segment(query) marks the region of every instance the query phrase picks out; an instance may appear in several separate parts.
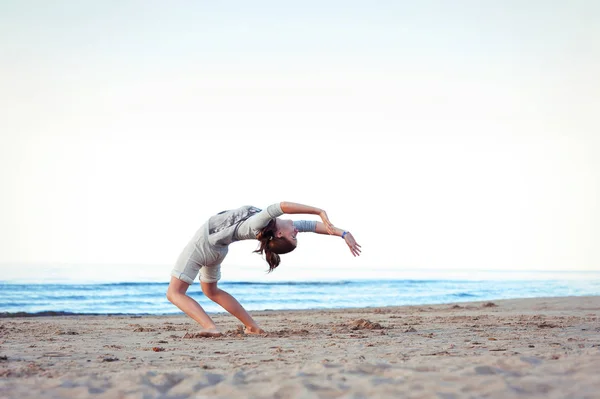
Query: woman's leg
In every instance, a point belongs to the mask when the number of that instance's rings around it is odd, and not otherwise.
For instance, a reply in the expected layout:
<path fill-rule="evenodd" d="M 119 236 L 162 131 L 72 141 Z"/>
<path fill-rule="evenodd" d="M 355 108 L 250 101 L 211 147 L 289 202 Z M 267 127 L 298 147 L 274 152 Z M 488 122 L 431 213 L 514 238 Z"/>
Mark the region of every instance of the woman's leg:
<path fill-rule="evenodd" d="M 246 333 L 250 333 L 259 334 L 264 332 L 235 298 L 225 291 L 218 288 L 216 282 L 212 283 L 201 282 L 201 286 L 204 293 L 207 297 L 221 306 L 227 311 L 241 321 L 246 327 Z"/>
<path fill-rule="evenodd" d="M 193 298 L 189 297 L 186 293 L 190 285 L 187 283 L 172 276 L 170 282 L 167 292 L 167 299 L 185 313 L 202 326 L 205 332 L 210 333 L 218 333 L 215 325 L 213 321 Z"/>

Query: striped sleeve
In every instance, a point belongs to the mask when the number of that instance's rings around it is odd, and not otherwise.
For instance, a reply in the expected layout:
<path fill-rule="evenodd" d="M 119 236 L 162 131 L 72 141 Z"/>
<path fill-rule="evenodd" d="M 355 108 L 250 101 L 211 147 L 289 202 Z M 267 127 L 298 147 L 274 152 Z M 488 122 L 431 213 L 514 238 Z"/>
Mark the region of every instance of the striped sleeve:
<path fill-rule="evenodd" d="M 301 220 L 299 221 L 294 221 L 294 225 L 298 230 L 300 232 L 315 232 L 316 230 L 316 221 Z"/>

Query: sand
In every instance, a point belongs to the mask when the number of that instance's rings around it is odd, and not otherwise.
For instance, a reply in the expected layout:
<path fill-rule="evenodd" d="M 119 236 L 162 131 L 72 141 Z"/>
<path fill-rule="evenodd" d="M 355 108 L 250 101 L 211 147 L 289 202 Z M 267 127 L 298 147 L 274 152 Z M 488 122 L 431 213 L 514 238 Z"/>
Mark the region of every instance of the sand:
<path fill-rule="evenodd" d="M 214 319 L 225 335 L 217 338 L 194 337 L 197 326 L 185 316 L 73 316 L 0 318 L 0 397 L 7 398 L 376 398 L 384 397 L 439 398 L 487 397 L 492 398 L 600 398 L 600 297 L 569 297 L 505 300 L 434 305 L 332 310 L 250 312 L 268 333 L 263 336 L 246 336 L 239 330 L 240 323 L 228 314 L 216 314 Z"/>

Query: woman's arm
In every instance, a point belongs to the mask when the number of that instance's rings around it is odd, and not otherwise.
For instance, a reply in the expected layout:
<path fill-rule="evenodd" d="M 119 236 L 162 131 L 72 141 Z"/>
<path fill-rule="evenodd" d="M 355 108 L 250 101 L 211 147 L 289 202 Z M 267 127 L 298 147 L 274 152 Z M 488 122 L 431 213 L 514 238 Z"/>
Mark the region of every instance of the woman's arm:
<path fill-rule="evenodd" d="M 351 233 L 345 230 L 337 228 L 338 227 L 333 227 L 333 233 L 330 233 L 326 228 L 324 224 L 316 221 L 316 228 L 315 232 L 319 234 L 328 234 L 343 237 L 351 252 L 355 256 L 359 256 L 361 251 L 361 245 L 357 244 L 353 237 Z"/>
<path fill-rule="evenodd" d="M 322 209 L 311 206 L 290 202 L 281 202 L 280 205 L 282 211 L 286 214 L 307 214 L 320 215 L 321 212 L 325 212 Z"/>
<path fill-rule="evenodd" d="M 318 215 L 322 219 L 325 230 L 328 234 L 334 234 L 335 227 L 329 220 L 326 212 L 322 209 L 306 205 L 296 203 L 288 202 L 281 202 L 280 205 L 282 211 L 286 214 L 307 214 Z"/>

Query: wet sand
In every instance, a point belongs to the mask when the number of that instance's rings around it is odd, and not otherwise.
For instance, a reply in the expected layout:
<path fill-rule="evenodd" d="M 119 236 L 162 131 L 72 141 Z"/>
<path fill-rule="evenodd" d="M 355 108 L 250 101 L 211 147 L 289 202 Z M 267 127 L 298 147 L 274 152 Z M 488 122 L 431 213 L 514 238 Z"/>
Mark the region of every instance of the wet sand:
<path fill-rule="evenodd" d="M 434 305 L 332 310 L 250 312 L 268 334 L 260 336 L 245 335 L 238 321 L 228 314 L 216 314 L 213 318 L 225 335 L 214 338 L 196 337 L 197 325 L 185 316 L 68 316 L 0 318 L 0 397 L 19 398 L 362 398 L 389 397 L 426 398 L 600 398 L 600 297 L 569 297 L 505 300 Z"/>

